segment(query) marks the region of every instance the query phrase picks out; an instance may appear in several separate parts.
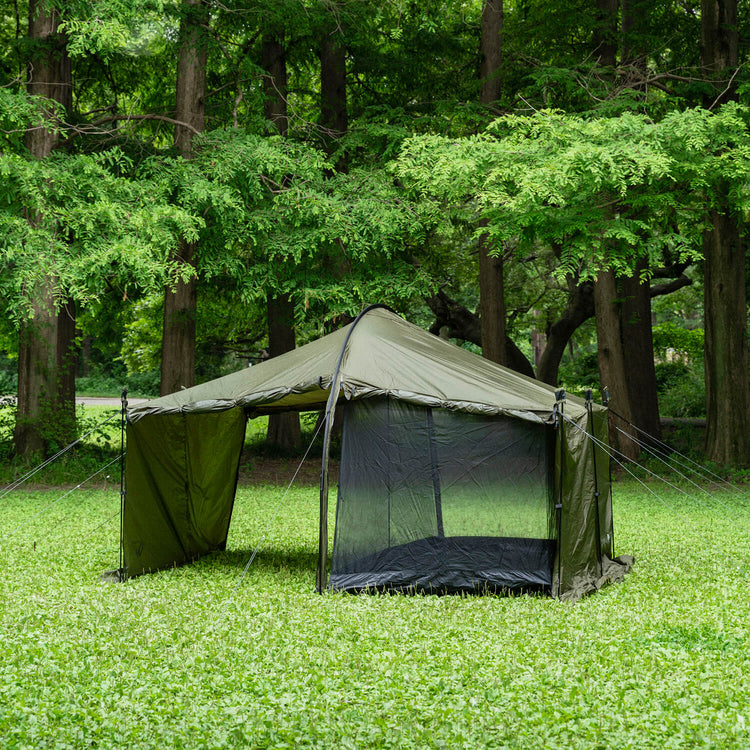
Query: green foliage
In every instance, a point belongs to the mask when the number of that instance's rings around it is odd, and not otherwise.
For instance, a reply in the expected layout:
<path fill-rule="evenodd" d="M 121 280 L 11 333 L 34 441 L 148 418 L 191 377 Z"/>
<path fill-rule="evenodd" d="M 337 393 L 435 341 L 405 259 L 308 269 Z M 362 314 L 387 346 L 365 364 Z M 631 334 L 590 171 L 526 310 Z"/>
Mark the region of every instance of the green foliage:
<path fill-rule="evenodd" d="M 568 392 L 582 397 L 587 389 L 592 389 L 596 396 L 594 400 L 599 401 L 600 383 L 597 352 L 592 352 L 578 355 L 575 359 L 563 360 L 559 372 L 559 382 Z"/>
<path fill-rule="evenodd" d="M 750 605 L 745 594 L 747 570 L 747 496 L 660 493 L 667 506 L 630 481 L 615 486 L 615 519 L 618 551 L 635 554 L 636 565 L 625 581 L 569 607 L 543 597 L 315 595 L 313 588 L 318 514 L 315 487 L 296 487 L 282 500 L 283 488 L 268 486 L 241 487 L 233 515 L 228 548 L 193 565 L 107 586 L 97 576 L 118 564 L 118 486 L 105 491 L 77 490 L 34 520 L 33 515 L 62 496 L 62 491 L 11 494 L 0 502 L 0 536 L 26 523 L 0 545 L 0 586 L 5 594 L 0 617 L 0 732 L 8 747 L 163 747 L 454 748 L 568 748 L 637 747 L 642 749 L 744 747 L 750 744 L 746 675 L 750 669 Z M 260 541 L 259 553 L 240 584 L 243 567 Z"/>
<path fill-rule="evenodd" d="M 658 124 L 641 115 L 625 113 L 618 117 L 583 117 L 546 110 L 530 116 L 507 115 L 498 119 L 481 135 L 454 139 L 433 135 L 417 136 L 405 142 L 393 171 L 413 195 L 441 204 L 447 215 L 464 205 L 489 223 L 476 231 L 489 234 L 499 252 L 506 242 L 514 242 L 519 256 L 534 252 L 540 243 L 556 249 L 560 258 L 555 273 L 559 278 L 577 274 L 594 278 L 602 267 L 629 274 L 639 258 L 648 257 L 656 267 L 665 253 L 686 259 L 701 257 L 704 223 L 724 181 L 728 184 L 732 206 L 738 211 L 747 211 L 747 179 L 750 151 L 746 109 L 730 103 L 714 113 L 699 109 L 670 113 Z"/>
<path fill-rule="evenodd" d="M 30 313 L 37 285 L 53 277 L 58 300 L 72 299 L 82 303 L 99 300 L 113 283 L 126 290 L 130 287 L 149 289 L 158 288 L 191 271 L 172 259 L 172 251 L 181 237 L 195 238 L 202 221 L 168 202 L 164 186 L 152 181 L 126 179 L 118 174 L 127 164 L 127 156 L 116 149 L 94 156 L 54 154 L 43 160 L 29 160 L 11 153 L 0 153 L 0 171 L 4 194 L 0 206 L 0 296 L 6 314 L 18 322 Z"/>
<path fill-rule="evenodd" d="M 664 416 L 683 418 L 705 417 L 706 404 L 705 383 L 703 375 L 703 366 L 702 359 L 696 364 L 690 365 L 680 362 L 660 362 L 655 365 L 660 414 Z"/>
<path fill-rule="evenodd" d="M 670 320 L 653 327 L 653 342 L 655 355 L 662 358 L 667 358 L 668 352 L 675 356 L 683 356 L 693 361 L 702 362 L 704 350 L 704 331 L 700 329 L 688 329 L 677 325 Z"/>

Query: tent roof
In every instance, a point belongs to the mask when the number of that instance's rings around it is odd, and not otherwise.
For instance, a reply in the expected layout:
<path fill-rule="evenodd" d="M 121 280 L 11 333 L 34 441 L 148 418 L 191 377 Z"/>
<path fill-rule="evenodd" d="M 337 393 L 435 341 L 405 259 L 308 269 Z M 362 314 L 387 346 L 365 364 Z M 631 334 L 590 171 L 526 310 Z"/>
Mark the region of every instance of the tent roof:
<path fill-rule="evenodd" d="M 151 414 L 213 412 L 240 406 L 259 414 L 277 411 L 319 409 L 326 403 L 342 348 L 346 342 L 340 370 L 340 393 L 350 399 L 387 395 L 414 403 L 484 414 L 507 414 L 537 421 L 549 419 L 555 400 L 555 388 L 498 365 L 452 344 L 406 321 L 388 308 L 378 306 L 368 310 L 354 323 L 290 352 L 218 379 L 146 402 L 128 410 L 129 420 L 134 421 Z M 583 415 L 584 405 L 579 398 L 566 401 L 566 413 L 573 418 Z"/>

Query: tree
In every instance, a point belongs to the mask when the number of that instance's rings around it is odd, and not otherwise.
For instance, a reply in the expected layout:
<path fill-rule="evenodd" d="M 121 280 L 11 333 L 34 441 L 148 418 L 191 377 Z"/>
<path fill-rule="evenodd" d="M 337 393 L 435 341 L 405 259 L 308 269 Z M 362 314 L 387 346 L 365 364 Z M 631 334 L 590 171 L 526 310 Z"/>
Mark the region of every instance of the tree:
<path fill-rule="evenodd" d="M 209 21 L 209 7 L 201 0 L 184 0 L 181 7 L 180 36 L 176 88 L 174 145 L 184 159 L 192 158 L 194 136 L 204 130 L 205 118 L 207 46 L 206 31 Z M 194 273 L 184 280 L 178 280 L 174 288 L 165 290 L 162 344 L 160 392 L 164 395 L 195 384 L 195 346 L 196 336 L 197 280 Z M 182 242 L 177 258 L 190 269 L 195 269 L 197 248 L 194 243 Z"/>
<path fill-rule="evenodd" d="M 481 233 L 478 239 L 482 353 L 484 357 L 500 364 L 506 364 L 505 346 L 506 332 L 506 316 L 503 261 L 501 248 L 492 247 L 488 233 Z M 500 98 L 502 88 L 500 74 L 502 58 L 502 36 L 503 0 L 484 0 L 481 21 L 481 103 L 488 107 L 496 104 Z"/>
<path fill-rule="evenodd" d="M 707 402 L 706 406 L 707 426 L 705 447 L 707 457 L 718 464 L 748 465 L 750 461 L 750 384 L 748 380 L 747 309 L 745 274 L 745 253 L 740 216 L 729 202 L 730 183 L 719 177 L 709 215 L 709 225 L 703 236 L 704 271 L 705 369 Z M 705 78 L 719 82 L 717 87 L 709 90 L 704 98 L 708 109 L 734 96 L 733 80 L 738 64 L 738 21 L 736 0 L 703 0 L 701 7 L 701 57 Z"/>
<path fill-rule="evenodd" d="M 262 43 L 262 66 L 264 70 L 265 117 L 273 130 L 283 137 L 288 134 L 287 90 L 288 86 L 285 48 L 281 37 L 271 33 L 265 33 Z M 294 300 L 290 293 L 277 289 L 271 289 L 267 294 L 269 353 L 271 357 L 282 354 L 295 348 L 294 313 Z M 299 415 L 293 412 L 270 415 L 268 425 L 266 444 L 279 447 L 283 450 L 293 450 L 299 443 L 301 433 Z"/>
<path fill-rule="evenodd" d="M 18 369 L 18 397 L 14 440 L 16 453 L 20 456 L 46 453 L 51 435 L 50 424 L 54 422 L 58 427 L 55 437 L 65 443 L 72 441 L 75 428 L 75 305 L 68 301 L 60 308 L 57 303 L 58 284 L 53 275 L 37 279 L 33 292 L 34 306 L 32 315 L 23 322 L 20 331 Z M 32 0 L 29 4 L 29 35 L 31 46 L 28 63 L 27 93 L 43 99 L 48 118 L 46 123 L 27 129 L 26 146 L 33 159 L 44 159 L 49 157 L 58 140 L 54 119 L 57 114 L 55 103 L 65 112 L 69 112 L 72 105 L 72 82 L 70 58 L 67 53 L 65 36 L 59 32 L 60 16 L 55 8 L 47 8 L 43 0 Z M 28 214 L 30 224 L 38 224 L 42 219 L 38 212 Z"/>

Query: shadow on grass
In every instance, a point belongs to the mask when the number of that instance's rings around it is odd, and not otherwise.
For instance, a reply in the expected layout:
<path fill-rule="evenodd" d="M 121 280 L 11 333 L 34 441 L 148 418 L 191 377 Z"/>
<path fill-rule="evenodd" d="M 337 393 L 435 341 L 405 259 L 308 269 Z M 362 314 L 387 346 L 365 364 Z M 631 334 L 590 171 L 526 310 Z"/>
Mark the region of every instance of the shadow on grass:
<path fill-rule="evenodd" d="M 259 550 L 250 567 L 268 572 L 275 573 L 282 571 L 286 571 L 297 574 L 310 575 L 314 578 L 317 566 L 317 552 L 309 550 L 283 550 L 271 548 Z M 254 548 L 243 548 L 224 551 L 202 558 L 214 568 L 242 571 L 247 564 L 254 552 Z"/>

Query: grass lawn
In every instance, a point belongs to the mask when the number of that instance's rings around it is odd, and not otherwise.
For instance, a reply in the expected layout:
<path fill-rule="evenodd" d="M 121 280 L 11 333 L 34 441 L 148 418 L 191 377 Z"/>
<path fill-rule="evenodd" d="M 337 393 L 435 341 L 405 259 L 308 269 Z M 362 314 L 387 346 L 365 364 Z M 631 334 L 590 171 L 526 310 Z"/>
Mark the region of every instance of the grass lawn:
<path fill-rule="evenodd" d="M 63 492 L 16 492 L 0 500 L 0 537 L 27 522 L 0 544 L 0 738 L 3 748 L 265 748 L 280 747 L 361 748 L 750 748 L 750 493 L 737 501 L 726 495 L 705 504 L 660 490 L 671 510 L 631 481 L 614 488 L 617 552 L 635 554 L 637 563 L 626 581 L 572 605 L 533 595 L 505 597 L 318 595 L 314 593 L 317 497 L 314 485 L 293 488 L 274 517 L 284 489 L 273 485 L 240 488 L 227 551 L 186 567 L 115 584 L 100 583 L 99 574 L 118 565 L 118 486 L 75 491 L 33 521 L 28 519 Z M 264 546 L 239 586 L 240 575 L 255 545 L 266 534 Z"/>

